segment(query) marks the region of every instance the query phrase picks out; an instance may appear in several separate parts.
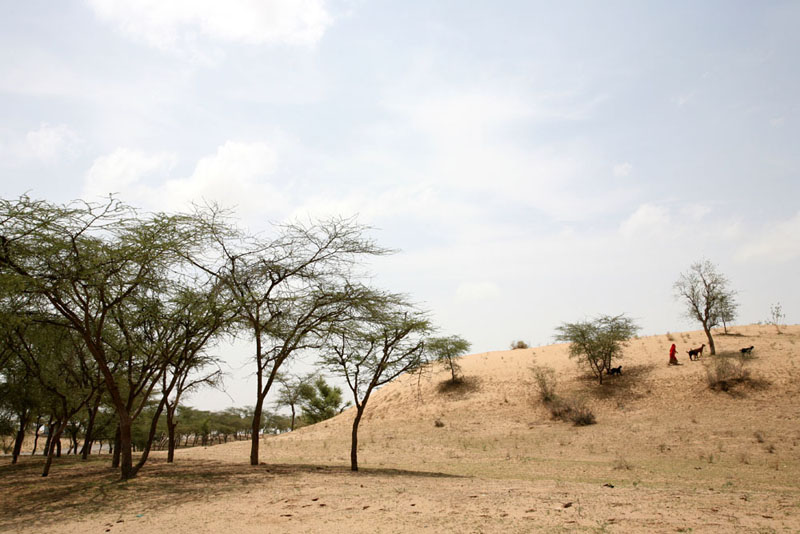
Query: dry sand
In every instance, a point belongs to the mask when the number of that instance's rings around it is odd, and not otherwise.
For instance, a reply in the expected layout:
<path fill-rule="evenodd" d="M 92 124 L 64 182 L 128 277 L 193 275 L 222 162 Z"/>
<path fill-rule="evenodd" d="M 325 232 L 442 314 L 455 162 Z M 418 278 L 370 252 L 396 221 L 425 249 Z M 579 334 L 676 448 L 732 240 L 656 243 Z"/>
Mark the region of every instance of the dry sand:
<path fill-rule="evenodd" d="M 138 479 L 117 484 L 105 460 L 82 464 L 69 460 L 56 463 L 49 479 L 37 478 L 38 460 L 27 458 L 16 469 L 0 459 L 0 531 L 19 532 L 273 532 L 654 532 L 800 532 L 800 326 L 786 327 L 780 335 L 770 326 L 733 327 L 734 335 L 715 337 L 720 352 L 755 345 L 754 359 L 748 363 L 754 382 L 725 392 L 709 390 L 703 361 L 690 363 L 684 351 L 705 342 L 702 331 L 633 339 L 625 351 L 622 376 L 609 378 L 603 386 L 586 377 L 567 356 L 566 345 L 479 354 L 463 357 L 462 366 L 474 387 L 442 393 L 438 387 L 449 375 L 442 369 L 419 381 L 409 375 L 385 387 L 372 398 L 360 431 L 360 473 L 348 471 L 351 413 L 287 434 L 263 438 L 260 467 L 248 466 L 249 441 L 177 451 L 177 463 L 169 466 L 158 453 Z M 584 400 L 597 417 L 597 424 L 580 428 L 553 419 L 537 397 L 530 366 L 543 365 L 557 369 L 559 394 Z M 669 367 L 667 351 L 673 341 L 679 346 L 682 366 Z"/>

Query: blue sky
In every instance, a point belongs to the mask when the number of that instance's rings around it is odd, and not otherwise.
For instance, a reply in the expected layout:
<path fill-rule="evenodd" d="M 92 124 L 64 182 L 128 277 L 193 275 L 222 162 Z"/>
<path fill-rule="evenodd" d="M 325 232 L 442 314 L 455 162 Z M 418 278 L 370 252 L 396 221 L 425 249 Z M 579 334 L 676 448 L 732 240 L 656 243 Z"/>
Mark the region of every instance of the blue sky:
<path fill-rule="evenodd" d="M 796 2 L 434 2 L 342 1 L 78 0 L 0 3 L 0 193 L 7 198 L 26 193 L 56 201 L 100 197 L 114 191 L 127 202 L 148 209 L 180 210 L 200 198 L 231 206 L 253 230 L 296 217 L 357 214 L 381 244 L 402 252 L 372 264 L 376 285 L 410 294 L 431 311 L 443 334 L 462 334 L 478 352 L 506 348 L 512 339 L 548 344 L 558 324 L 600 314 L 628 313 L 639 321 L 644 335 L 695 328 L 672 297 L 672 283 L 692 262 L 706 258 L 718 264 L 737 290 L 742 324 L 766 320 L 771 303 L 782 302 L 788 322 L 797 322 L 800 297 L 800 128 L 800 5 Z M 247 405 L 249 391 L 234 400 Z"/>

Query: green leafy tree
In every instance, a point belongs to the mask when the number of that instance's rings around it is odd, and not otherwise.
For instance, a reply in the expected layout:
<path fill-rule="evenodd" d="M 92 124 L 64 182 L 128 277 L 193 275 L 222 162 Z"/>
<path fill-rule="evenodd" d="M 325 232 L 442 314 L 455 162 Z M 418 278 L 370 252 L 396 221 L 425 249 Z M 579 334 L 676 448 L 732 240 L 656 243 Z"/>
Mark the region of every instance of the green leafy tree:
<path fill-rule="evenodd" d="M 715 345 L 711 329 L 719 324 L 724 320 L 731 320 L 735 314 L 736 305 L 735 294 L 729 287 L 729 281 L 711 261 L 706 260 L 692 264 L 687 272 L 681 273 L 679 279 L 673 284 L 676 298 L 683 301 L 686 306 L 685 312 L 688 317 L 701 323 L 707 338 L 711 355 L 716 354 Z"/>
<path fill-rule="evenodd" d="M 438 362 L 451 371 L 451 383 L 454 384 L 462 380 L 461 372 L 461 368 L 458 362 L 458 358 L 470 350 L 471 344 L 466 340 L 456 335 L 448 337 L 437 337 L 431 338 L 426 341 L 426 349 L 434 360 Z"/>
<path fill-rule="evenodd" d="M 621 357 L 623 348 L 627 340 L 634 336 L 638 330 L 638 326 L 629 318 L 623 314 L 615 316 L 602 315 L 592 321 L 584 321 L 573 323 L 564 323 L 557 328 L 556 341 L 569 343 L 569 352 L 570 358 L 576 358 L 580 365 L 588 367 L 602 385 L 604 372 L 612 367 L 614 359 Z"/>
<path fill-rule="evenodd" d="M 304 423 L 309 424 L 314 424 L 335 416 L 345 409 L 351 403 L 343 401 L 343 393 L 341 388 L 328 384 L 322 376 L 316 378 L 313 382 L 304 384 L 299 388 L 300 392 L 302 411 L 301 417 Z"/>
<path fill-rule="evenodd" d="M 128 323 L 126 314 L 137 314 L 130 300 L 157 289 L 165 277 L 179 271 L 178 264 L 190 254 L 197 241 L 197 235 L 183 217 L 158 214 L 143 216 L 113 198 L 104 203 L 74 202 L 63 206 L 22 197 L 15 201 L 0 199 L 0 220 L 3 224 L 0 239 L 0 275 L 9 278 L 26 294 L 38 297 L 44 314 L 61 316 L 71 330 L 79 335 L 105 381 L 105 389 L 119 419 L 119 444 L 114 451 L 121 454 L 120 470 L 122 480 L 136 475 L 132 460 L 131 431 L 133 421 L 160 377 L 163 362 L 144 360 L 124 327 Z"/>

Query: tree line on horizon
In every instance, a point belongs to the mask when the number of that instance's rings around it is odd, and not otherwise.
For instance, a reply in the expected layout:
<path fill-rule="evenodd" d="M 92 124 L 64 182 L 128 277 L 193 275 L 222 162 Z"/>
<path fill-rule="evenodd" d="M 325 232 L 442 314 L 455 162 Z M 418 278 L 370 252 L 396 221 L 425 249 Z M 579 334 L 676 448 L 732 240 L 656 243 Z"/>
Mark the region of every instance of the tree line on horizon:
<path fill-rule="evenodd" d="M 252 409 L 245 414 L 249 429 L 235 433 L 251 438 L 250 464 L 258 465 L 260 437 L 267 417 L 265 398 L 280 383 L 285 393 L 291 387 L 282 371 L 300 354 L 315 353 L 318 368 L 343 377 L 355 408 L 351 440 L 351 469 L 357 470 L 358 426 L 372 392 L 406 372 L 418 371 L 432 361 L 453 356 L 441 352 L 442 340 L 462 338 L 436 338 L 430 317 L 404 295 L 370 287 L 363 267 L 369 258 L 392 253 L 374 242 L 354 219 L 338 218 L 273 226 L 270 235 L 255 235 L 239 227 L 230 213 L 215 206 L 197 206 L 189 213 L 142 213 L 111 196 L 105 202 L 74 201 L 63 205 L 24 196 L 12 200 L 0 199 L 0 411 L 10 414 L 18 429 L 13 462 L 32 418 L 47 413 L 50 438 L 55 444 L 76 420 L 85 421 L 84 435 L 90 442 L 105 415 L 113 414 L 113 464 L 123 480 L 135 477 L 147 460 L 156 438 L 165 434 L 171 462 L 180 432 L 179 425 L 188 426 L 190 411 L 181 404 L 191 391 L 203 385 L 218 385 L 223 378 L 214 349 L 221 340 L 240 337 L 250 340 L 256 388 Z M 318 382 L 304 385 L 325 397 L 330 393 Z M 42 475 L 48 475 L 55 452 L 51 446 Z M 134 464 L 134 447 L 141 453 Z"/>

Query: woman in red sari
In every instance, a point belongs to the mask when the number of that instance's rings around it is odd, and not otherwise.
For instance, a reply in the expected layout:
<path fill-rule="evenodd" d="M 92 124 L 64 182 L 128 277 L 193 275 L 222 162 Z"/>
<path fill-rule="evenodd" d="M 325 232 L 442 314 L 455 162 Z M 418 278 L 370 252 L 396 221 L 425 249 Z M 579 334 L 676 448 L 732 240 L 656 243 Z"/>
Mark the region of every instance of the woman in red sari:
<path fill-rule="evenodd" d="M 669 354 L 670 359 L 669 360 L 669 364 L 672 365 L 679 365 L 679 363 L 676 357 L 676 345 L 673 343 L 671 346 Z"/>

